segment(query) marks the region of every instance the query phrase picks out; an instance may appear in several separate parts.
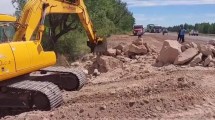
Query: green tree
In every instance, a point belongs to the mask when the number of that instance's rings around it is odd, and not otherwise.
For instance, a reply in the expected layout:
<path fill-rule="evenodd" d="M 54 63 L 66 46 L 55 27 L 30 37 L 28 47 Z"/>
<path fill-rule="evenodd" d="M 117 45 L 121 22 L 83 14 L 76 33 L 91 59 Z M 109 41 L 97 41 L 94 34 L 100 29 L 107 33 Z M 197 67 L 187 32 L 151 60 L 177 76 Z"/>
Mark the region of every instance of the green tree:
<path fill-rule="evenodd" d="M 82 26 L 77 15 L 73 14 L 67 14 L 61 15 L 57 14 L 53 14 L 46 17 L 45 24 L 48 28 L 45 33 L 44 36 L 45 42 L 43 39 L 44 48 L 46 49 L 53 50 L 53 49 L 58 52 L 68 54 L 73 57 L 80 54 L 84 53 L 84 51 L 88 51 L 86 44 L 87 39 L 85 31 Z M 85 0 L 85 3 L 87 7 L 90 17 L 93 23 L 94 27 L 97 32 L 98 36 L 108 36 L 106 35 L 121 33 L 130 32 L 135 22 L 135 20 L 132 13 L 128 10 L 127 6 L 128 5 L 120 0 Z M 19 4 L 20 9 L 22 9 L 22 2 L 20 1 L 26 1 L 24 0 L 15 0 L 17 4 Z M 74 2 L 74 0 L 68 0 L 66 1 Z"/>

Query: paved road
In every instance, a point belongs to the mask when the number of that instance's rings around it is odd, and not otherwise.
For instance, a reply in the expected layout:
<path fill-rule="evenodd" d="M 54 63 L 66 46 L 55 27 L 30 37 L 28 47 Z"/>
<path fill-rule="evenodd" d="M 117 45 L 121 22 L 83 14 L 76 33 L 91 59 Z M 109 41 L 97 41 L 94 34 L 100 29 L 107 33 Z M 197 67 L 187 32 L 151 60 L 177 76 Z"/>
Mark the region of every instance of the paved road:
<path fill-rule="evenodd" d="M 190 42 L 205 43 L 206 43 L 211 40 L 215 40 L 215 36 L 193 36 L 185 35 L 185 41 Z M 177 33 L 170 33 L 167 35 L 163 35 L 160 33 L 145 33 L 145 36 L 150 36 L 155 38 L 160 41 L 167 40 L 167 39 L 172 40 L 176 40 L 177 38 Z"/>

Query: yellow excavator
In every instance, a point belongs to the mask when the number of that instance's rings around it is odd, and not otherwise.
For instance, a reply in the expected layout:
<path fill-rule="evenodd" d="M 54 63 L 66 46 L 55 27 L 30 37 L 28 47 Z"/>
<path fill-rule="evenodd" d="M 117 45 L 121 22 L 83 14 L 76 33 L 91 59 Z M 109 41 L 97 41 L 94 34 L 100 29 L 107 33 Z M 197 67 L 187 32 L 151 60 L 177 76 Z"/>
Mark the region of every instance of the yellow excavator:
<path fill-rule="evenodd" d="M 14 17 L 7 15 L 0 14 L 0 112 L 9 110 L 16 111 L 45 110 L 49 110 L 56 107 L 60 106 L 63 102 L 61 91 L 61 89 L 67 90 L 69 91 L 78 90 L 82 88 L 86 81 L 86 77 L 83 71 L 78 69 L 65 68 L 61 67 L 52 67 L 56 62 L 56 54 L 52 51 L 44 51 L 44 50 L 41 44 L 42 38 L 43 33 L 45 29 L 44 22 L 46 15 L 59 13 L 60 14 L 78 14 L 81 22 L 86 32 L 89 39 L 88 46 L 93 50 L 98 46 L 102 39 L 98 38 L 94 32 L 93 25 L 88 14 L 88 12 L 83 0 L 74 0 L 71 2 L 64 0 L 28 0 L 23 9 L 19 20 Z"/>

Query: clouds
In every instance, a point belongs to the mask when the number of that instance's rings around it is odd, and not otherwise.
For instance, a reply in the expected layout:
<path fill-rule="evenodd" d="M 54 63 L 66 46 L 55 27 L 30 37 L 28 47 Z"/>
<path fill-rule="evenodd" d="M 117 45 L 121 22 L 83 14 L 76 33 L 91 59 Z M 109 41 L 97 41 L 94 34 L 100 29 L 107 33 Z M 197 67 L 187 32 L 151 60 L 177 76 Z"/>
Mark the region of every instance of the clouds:
<path fill-rule="evenodd" d="M 164 6 L 179 5 L 196 5 L 211 4 L 215 4 L 215 0 L 122 0 L 122 1 L 127 3 L 129 7 L 143 7 L 158 6 Z"/>
<path fill-rule="evenodd" d="M 136 19 L 136 23 L 138 24 L 143 23 L 147 23 L 145 22 L 150 23 L 157 23 L 158 25 L 158 22 L 161 22 L 166 20 L 166 18 L 161 16 L 152 15 L 138 14 L 134 14 L 134 16 Z"/>

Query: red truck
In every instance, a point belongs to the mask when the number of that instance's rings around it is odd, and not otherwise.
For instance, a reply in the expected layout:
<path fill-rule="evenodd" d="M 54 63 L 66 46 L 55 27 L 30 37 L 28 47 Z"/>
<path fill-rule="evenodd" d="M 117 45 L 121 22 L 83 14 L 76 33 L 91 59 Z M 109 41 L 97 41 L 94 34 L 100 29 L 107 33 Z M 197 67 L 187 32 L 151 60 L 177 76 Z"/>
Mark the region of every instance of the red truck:
<path fill-rule="evenodd" d="M 145 31 L 144 30 L 144 29 L 143 25 L 134 25 L 133 30 L 133 35 L 135 36 L 139 36 L 143 35 Z"/>

